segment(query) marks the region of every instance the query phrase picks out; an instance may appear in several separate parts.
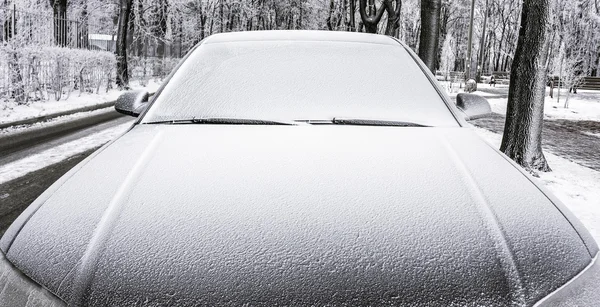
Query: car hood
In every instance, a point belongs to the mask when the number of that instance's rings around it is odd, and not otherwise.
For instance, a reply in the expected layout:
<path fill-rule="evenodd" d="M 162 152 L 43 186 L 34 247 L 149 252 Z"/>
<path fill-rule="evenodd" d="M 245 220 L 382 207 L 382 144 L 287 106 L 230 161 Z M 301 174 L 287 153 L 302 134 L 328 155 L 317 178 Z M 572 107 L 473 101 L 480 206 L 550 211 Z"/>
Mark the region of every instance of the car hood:
<path fill-rule="evenodd" d="M 139 125 L 80 165 L 38 199 L 10 230 L 1 243 L 8 259 L 27 275 L 70 303 L 96 305 L 266 305 L 281 304 L 344 305 L 411 304 L 460 305 L 531 305 L 569 280 L 589 264 L 592 258 L 582 239 L 564 215 L 569 213 L 556 207 L 527 177 L 468 128 L 434 128 L 310 126 Z"/>

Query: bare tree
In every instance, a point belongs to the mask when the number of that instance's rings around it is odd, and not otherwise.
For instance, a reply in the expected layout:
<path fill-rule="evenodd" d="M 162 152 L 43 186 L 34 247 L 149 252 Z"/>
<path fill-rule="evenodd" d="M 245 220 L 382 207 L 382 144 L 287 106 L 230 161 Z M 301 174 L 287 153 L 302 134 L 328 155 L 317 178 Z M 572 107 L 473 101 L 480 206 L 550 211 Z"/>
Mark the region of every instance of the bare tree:
<path fill-rule="evenodd" d="M 131 13 L 132 3 L 133 0 L 120 0 L 120 9 L 116 45 L 117 67 L 117 76 L 116 83 L 119 88 L 129 88 L 129 77 L 127 57 L 127 34 L 129 27 L 129 18 Z"/>
<path fill-rule="evenodd" d="M 547 24 L 549 16 L 549 0 L 524 0 L 523 4 L 520 30 L 510 78 L 509 93 L 505 126 L 501 149 L 506 155 L 528 170 L 551 171 L 542 151 L 542 135 L 546 72 L 546 42 L 548 34 Z"/>
<path fill-rule="evenodd" d="M 419 49 L 419 56 L 431 71 L 435 72 L 435 64 L 438 53 L 440 20 L 441 0 L 421 0 L 421 29 Z"/>
<path fill-rule="evenodd" d="M 402 7 L 402 0 L 397 0 L 393 1 L 389 0 L 383 2 L 386 8 L 387 14 L 387 24 L 385 34 L 389 36 L 398 37 L 399 35 L 398 31 L 400 26 L 400 18 Z"/>
<path fill-rule="evenodd" d="M 378 9 L 375 4 L 375 0 L 359 0 L 359 7 L 361 18 L 367 33 L 377 33 L 377 26 L 381 19 L 385 11 L 385 5 L 381 5 Z"/>
<path fill-rule="evenodd" d="M 348 21 L 347 30 L 352 32 L 356 31 L 355 18 L 356 4 L 356 0 L 350 0 L 349 3 L 349 16 Z"/>
<path fill-rule="evenodd" d="M 89 34 L 88 11 L 88 0 L 81 0 L 81 12 L 80 12 L 78 29 L 77 38 L 77 48 L 89 48 L 89 40 L 88 38 Z"/>

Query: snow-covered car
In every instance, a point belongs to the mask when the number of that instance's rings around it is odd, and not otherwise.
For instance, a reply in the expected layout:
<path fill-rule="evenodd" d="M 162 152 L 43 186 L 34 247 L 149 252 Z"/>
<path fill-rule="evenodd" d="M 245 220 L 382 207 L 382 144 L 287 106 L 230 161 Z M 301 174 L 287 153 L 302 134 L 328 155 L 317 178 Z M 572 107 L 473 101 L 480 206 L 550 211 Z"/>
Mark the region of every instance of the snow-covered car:
<path fill-rule="evenodd" d="M 442 306 L 600 306 L 598 246 L 583 225 L 555 198 L 509 159 L 475 134 L 464 119 L 484 116 L 491 111 L 485 99 L 461 94 L 454 105 L 416 55 L 399 41 L 385 36 L 341 32 L 280 31 L 219 34 L 205 39 L 188 54 L 149 102 L 145 92 L 129 92 L 118 99 L 116 110 L 139 117 L 129 131 L 91 155 L 47 190 L 14 222 L 0 241 L 0 305 L 11 306 L 216 306 L 220 305 L 255 306 L 292 305 L 330 306 L 367 305 Z"/>

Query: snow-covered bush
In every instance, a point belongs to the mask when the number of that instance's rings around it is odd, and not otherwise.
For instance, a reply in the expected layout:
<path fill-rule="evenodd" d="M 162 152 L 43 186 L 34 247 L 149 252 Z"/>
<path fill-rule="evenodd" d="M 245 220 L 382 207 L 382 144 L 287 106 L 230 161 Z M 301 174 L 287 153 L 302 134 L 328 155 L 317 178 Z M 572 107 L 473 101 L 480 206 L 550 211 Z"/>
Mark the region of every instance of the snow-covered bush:
<path fill-rule="evenodd" d="M 9 44 L 0 45 L 0 72 L 3 76 L 0 80 L 0 96 L 6 99 L 13 99 L 20 104 L 25 104 L 31 100 L 50 99 L 50 96 L 56 100 L 67 97 L 75 90 L 82 92 L 98 92 L 101 87 L 112 88 L 116 64 L 116 60 L 114 54 L 105 51 L 87 50 L 56 47 L 32 46 L 21 46 L 15 49 Z"/>

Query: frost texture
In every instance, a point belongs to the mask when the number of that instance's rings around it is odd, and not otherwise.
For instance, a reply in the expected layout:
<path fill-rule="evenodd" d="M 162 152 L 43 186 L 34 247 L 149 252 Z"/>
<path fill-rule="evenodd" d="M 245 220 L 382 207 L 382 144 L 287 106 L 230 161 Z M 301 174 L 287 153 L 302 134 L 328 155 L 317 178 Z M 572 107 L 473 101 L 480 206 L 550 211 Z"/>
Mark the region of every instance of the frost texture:
<path fill-rule="evenodd" d="M 209 126 L 203 125 L 141 126 L 133 129 L 86 164 L 54 193 L 23 228 L 7 254 L 10 260 L 61 297 L 70 298 L 74 280 L 86 280 L 90 283 L 82 298 L 91 305 L 132 305 L 142 302 L 148 305 L 269 305 L 280 304 L 333 305 L 424 305 L 433 301 L 446 306 L 476 304 L 490 306 L 530 305 L 562 285 L 589 264 L 591 257 L 575 230 L 555 207 L 523 175 L 468 129 L 313 126 Z M 106 236 L 90 253 L 92 279 L 72 275 L 101 222 Z M 519 274 L 508 273 L 504 264 L 509 253 L 514 260 Z M 526 291 L 517 293 L 513 285 L 520 283 Z M 108 208 L 119 213 L 105 220 Z M 495 218 L 481 213 L 488 209 Z"/>
<path fill-rule="evenodd" d="M 63 307 L 65 304 L 46 290 L 32 281 L 13 267 L 12 264 L 7 261 L 2 253 L 0 253 L 0 290 L 0 306 L 5 307 Z"/>
<path fill-rule="evenodd" d="M 318 33 L 276 31 L 276 32 L 218 35 L 210 38 L 194 51 L 165 87 L 144 119 L 145 122 L 164 120 L 217 117 L 276 120 L 349 118 L 384 119 L 413 122 L 433 126 L 459 126 L 437 92 L 407 51 L 397 42 L 389 38 L 372 35 L 334 32 Z M 410 91 L 399 92 L 400 87 Z"/>

